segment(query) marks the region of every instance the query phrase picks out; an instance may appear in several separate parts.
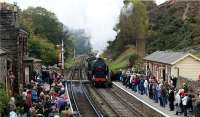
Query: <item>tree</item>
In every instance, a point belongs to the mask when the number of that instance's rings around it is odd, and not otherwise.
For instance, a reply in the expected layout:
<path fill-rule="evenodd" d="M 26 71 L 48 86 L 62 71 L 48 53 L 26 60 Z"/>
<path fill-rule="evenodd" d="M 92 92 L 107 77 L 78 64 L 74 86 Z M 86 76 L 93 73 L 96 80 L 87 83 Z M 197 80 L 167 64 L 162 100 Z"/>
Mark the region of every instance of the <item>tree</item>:
<path fill-rule="evenodd" d="M 115 56 L 113 56 L 114 58 L 116 57 L 122 52 L 126 49 L 127 45 L 136 45 L 137 54 L 141 57 L 145 56 L 144 55 L 145 41 L 145 36 L 147 35 L 148 27 L 148 18 L 146 9 L 143 3 L 139 0 L 125 0 L 124 2 L 124 6 L 121 11 L 119 19 L 119 23 L 112 29 L 115 31 L 116 31 L 117 35 L 115 39 L 112 43 L 109 43 L 108 50 L 107 52 L 109 52 Z"/>
<path fill-rule="evenodd" d="M 126 12 L 122 12 L 120 16 L 120 24 L 119 24 L 121 28 L 120 29 L 124 35 L 127 35 L 132 38 L 130 39 L 128 40 L 134 40 L 136 46 L 136 50 L 137 54 L 141 57 L 143 57 L 145 52 L 145 37 L 147 33 L 148 29 L 148 18 L 146 9 L 143 3 L 139 0 L 131 0 L 127 3 L 125 3 L 124 7 L 127 9 Z M 130 8 L 132 5 L 132 9 Z M 131 13 L 127 13 L 130 12 L 131 9 Z"/>
<path fill-rule="evenodd" d="M 21 18 L 22 23 L 21 23 L 24 28 L 36 35 L 39 35 L 47 37 L 51 42 L 55 44 L 55 43 L 59 43 L 63 37 L 64 36 L 63 31 L 63 24 L 59 22 L 57 18 L 54 13 L 50 12 L 45 9 L 41 7 L 37 7 L 35 8 L 33 7 L 29 7 L 29 8 L 23 11 L 22 14 L 22 18 Z"/>
<path fill-rule="evenodd" d="M 129 64 L 131 67 L 136 64 L 136 63 L 139 58 L 139 56 L 135 54 L 134 54 L 130 56 L 129 59 Z"/>
<path fill-rule="evenodd" d="M 49 40 L 43 37 L 42 39 L 40 36 L 33 36 L 33 37 L 30 41 L 29 47 L 30 53 L 31 56 L 42 59 L 44 64 L 48 65 L 49 64 L 55 64 L 56 62 L 58 53 L 57 52 L 55 48 L 55 45 L 50 42 L 49 41 Z"/>
<path fill-rule="evenodd" d="M 44 64 L 55 64 L 56 62 L 57 56 L 56 45 L 61 43 L 61 40 L 65 41 L 64 42 L 65 48 L 64 46 L 65 52 L 65 57 L 69 57 L 68 56 L 71 50 L 69 49 L 74 47 L 73 46 L 72 40 L 69 39 L 69 34 L 68 28 L 58 21 L 58 20 L 54 13 L 51 12 L 41 7 L 35 7 L 37 8 L 31 7 L 29 7 L 29 8 L 21 12 L 20 18 L 21 18 L 20 23 L 23 28 L 28 32 L 29 32 L 29 39 L 28 41 L 29 49 L 28 49 L 31 56 L 38 58 L 42 60 Z"/>

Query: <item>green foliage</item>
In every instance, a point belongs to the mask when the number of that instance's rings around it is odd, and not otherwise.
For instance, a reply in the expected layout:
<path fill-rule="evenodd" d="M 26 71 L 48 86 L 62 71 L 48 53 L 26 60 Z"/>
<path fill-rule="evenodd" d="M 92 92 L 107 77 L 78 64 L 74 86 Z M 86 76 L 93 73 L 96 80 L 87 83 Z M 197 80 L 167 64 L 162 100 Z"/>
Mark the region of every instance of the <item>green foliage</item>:
<path fill-rule="evenodd" d="M 192 40 L 193 30 L 192 26 L 189 22 L 185 23 L 180 19 L 176 17 L 169 16 L 163 15 L 164 16 L 160 16 L 158 20 L 158 24 L 155 25 L 153 31 L 149 32 L 149 39 L 147 45 L 147 52 L 150 53 L 157 50 L 165 50 L 169 49 L 176 50 L 182 49 L 186 47 L 190 46 L 193 44 Z"/>
<path fill-rule="evenodd" d="M 24 110 L 24 107 L 23 106 L 20 106 L 16 107 L 16 110 L 18 114 L 23 114 Z"/>
<path fill-rule="evenodd" d="M 29 37 L 30 37 L 28 41 L 29 43 L 29 52 L 31 56 L 38 58 L 42 60 L 44 64 L 54 64 L 56 63 L 57 55 L 58 57 L 57 51 L 55 47 L 56 45 L 61 43 L 61 40 L 64 40 L 65 50 L 65 57 L 68 57 L 70 53 L 71 50 L 69 49 L 73 48 L 73 45 L 72 40 L 69 39 L 69 33 L 67 28 L 63 26 L 63 24 L 59 22 L 55 14 L 41 7 L 35 7 L 37 8 L 31 7 L 29 7 L 29 8 L 21 12 L 21 16 L 20 23 L 23 28 L 30 34 Z"/>
<path fill-rule="evenodd" d="M 129 65 L 132 66 L 135 64 L 136 64 L 137 60 L 138 62 L 139 56 L 135 54 L 134 54 L 130 56 L 129 59 Z"/>
<path fill-rule="evenodd" d="M 199 15 L 194 12 L 188 11 L 189 12 L 188 14 L 189 16 L 184 20 L 179 16 L 183 16 L 182 15 L 181 9 L 178 6 L 179 3 L 177 3 L 177 6 L 170 7 L 167 9 L 160 9 L 160 11 L 157 11 L 157 16 L 151 16 L 150 18 L 154 19 L 152 23 L 151 27 L 148 33 L 147 42 L 146 47 L 147 53 L 151 53 L 158 50 L 178 50 L 182 49 L 195 45 L 200 44 L 200 34 L 199 32 L 200 28 Z M 165 11 L 165 12 L 162 11 L 166 10 Z"/>
<path fill-rule="evenodd" d="M 9 101 L 9 97 L 4 86 L 4 84 L 0 83 L 0 113 L 4 112 L 5 111 L 5 107 L 6 109 Z"/>
<path fill-rule="evenodd" d="M 72 31 L 68 29 L 68 28 L 58 21 L 58 20 L 54 13 L 51 12 L 41 7 L 29 7 L 29 8 L 21 12 L 21 26 L 30 33 L 29 46 L 29 51 L 31 56 L 41 59 L 44 63 L 45 64 L 55 64 L 57 59 L 58 54 L 56 49 L 56 45 L 61 43 L 61 40 L 65 41 L 64 42 L 64 46 L 65 52 L 64 54 L 65 58 L 69 58 L 69 57 L 73 56 L 73 49 L 76 48 L 77 54 L 82 54 L 90 51 L 91 50 L 90 37 L 85 34 L 84 30 L 78 30 Z"/>
<path fill-rule="evenodd" d="M 71 57 L 65 60 L 65 67 L 68 68 L 69 68 L 75 65 L 75 61 L 73 57 Z"/>
<path fill-rule="evenodd" d="M 57 59 L 57 55 L 58 55 L 55 48 L 55 45 L 50 42 L 46 38 L 42 38 L 39 36 L 33 36 L 33 37 L 29 42 L 30 47 L 29 45 L 30 56 L 31 56 L 42 59 L 44 64 L 51 64 L 55 63 Z"/>
<path fill-rule="evenodd" d="M 148 29 L 148 18 L 146 9 L 143 3 L 139 0 L 131 0 L 132 4 L 133 2 L 134 7 L 132 16 L 129 17 L 134 21 L 132 21 L 133 25 L 132 26 L 134 27 L 133 32 L 134 35 L 135 33 L 136 38 L 144 38 L 144 36 L 145 36 Z"/>
<path fill-rule="evenodd" d="M 16 106 L 21 106 L 22 107 L 24 103 L 23 98 L 22 96 L 18 95 L 16 97 L 15 95 Z"/>
<path fill-rule="evenodd" d="M 24 111 L 24 103 L 25 103 L 22 96 L 18 95 L 16 96 L 15 97 L 16 105 L 16 109 L 18 113 L 22 114 Z"/>
<path fill-rule="evenodd" d="M 24 27 L 34 34 L 44 36 L 53 43 L 59 43 L 63 37 L 63 25 L 59 22 L 54 13 L 51 12 L 41 7 L 35 7 L 37 8 L 30 7 L 29 8 L 23 11 L 22 14 L 22 26 Z"/>
<path fill-rule="evenodd" d="M 118 58 L 112 61 L 109 61 L 108 63 L 111 70 L 118 70 L 123 68 L 127 68 L 129 63 L 129 58 L 132 56 L 134 56 L 135 50 L 131 48 L 128 49 L 122 53 L 117 57 Z"/>

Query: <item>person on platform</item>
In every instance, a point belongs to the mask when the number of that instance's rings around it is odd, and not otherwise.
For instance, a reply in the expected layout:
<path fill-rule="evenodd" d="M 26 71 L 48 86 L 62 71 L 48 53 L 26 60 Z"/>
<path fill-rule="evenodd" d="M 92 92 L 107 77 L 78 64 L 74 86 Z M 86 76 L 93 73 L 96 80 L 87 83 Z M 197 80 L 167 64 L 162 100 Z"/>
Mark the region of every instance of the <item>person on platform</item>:
<path fill-rule="evenodd" d="M 190 116 L 192 115 L 193 109 L 192 99 L 192 95 L 190 94 L 189 93 L 187 100 L 187 116 L 191 117 Z"/>
<path fill-rule="evenodd" d="M 147 97 L 148 95 L 148 88 L 149 90 L 148 86 L 149 84 L 147 78 L 146 78 L 144 82 L 144 92 L 146 95 Z"/>
<path fill-rule="evenodd" d="M 161 87 L 161 95 L 162 105 L 164 108 L 167 103 L 167 93 L 166 88 L 163 84 Z"/>
<path fill-rule="evenodd" d="M 149 98 L 152 99 L 153 99 L 154 95 L 153 90 L 153 83 L 151 81 L 149 84 Z"/>
<path fill-rule="evenodd" d="M 38 98 L 38 94 L 36 86 L 35 85 L 31 92 L 32 94 L 32 102 L 37 102 Z"/>
<path fill-rule="evenodd" d="M 174 109 L 174 103 L 175 99 L 174 92 L 173 90 L 169 90 L 169 97 L 168 97 L 170 110 L 171 111 L 175 110 Z"/>
<path fill-rule="evenodd" d="M 159 100 L 158 95 L 160 94 L 159 89 L 159 87 L 157 83 L 154 83 L 153 88 L 154 99 L 155 103 L 158 103 L 158 98 Z"/>
<path fill-rule="evenodd" d="M 188 95 L 186 93 L 182 99 L 183 108 L 184 116 L 187 116 L 187 107 Z"/>
<path fill-rule="evenodd" d="M 176 114 L 177 116 L 180 112 L 181 114 L 181 102 L 180 89 L 176 94 L 175 99 L 176 110 Z"/>
<path fill-rule="evenodd" d="M 145 90 L 144 88 L 144 84 L 145 80 L 144 80 L 143 76 L 141 76 L 142 78 L 140 80 L 140 85 L 139 83 L 140 87 L 139 85 L 140 89 L 140 94 L 143 95 Z"/>
<path fill-rule="evenodd" d="M 163 102 L 161 93 L 162 89 L 163 86 L 160 84 L 158 84 L 156 88 L 157 96 L 158 99 L 160 103 L 160 106 L 163 106 Z"/>
<path fill-rule="evenodd" d="M 137 87 L 136 89 L 137 83 L 137 79 L 135 75 L 134 78 L 132 80 L 132 90 L 135 92 L 137 92 Z"/>
<path fill-rule="evenodd" d="M 9 113 L 9 117 L 18 117 L 17 113 L 13 110 Z"/>
<path fill-rule="evenodd" d="M 9 108 L 10 111 L 15 111 L 16 110 L 15 99 L 14 97 L 11 97 L 9 103 L 8 102 Z"/>

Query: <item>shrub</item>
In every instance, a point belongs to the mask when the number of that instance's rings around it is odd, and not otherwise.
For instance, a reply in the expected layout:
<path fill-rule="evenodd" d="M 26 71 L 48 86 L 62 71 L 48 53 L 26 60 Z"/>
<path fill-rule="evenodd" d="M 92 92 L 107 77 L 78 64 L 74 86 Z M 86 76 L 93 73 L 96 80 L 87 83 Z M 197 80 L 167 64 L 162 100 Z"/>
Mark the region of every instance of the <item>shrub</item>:
<path fill-rule="evenodd" d="M 5 113 L 5 109 L 6 109 L 9 101 L 9 97 L 6 91 L 4 84 L 0 83 L 0 113 Z"/>

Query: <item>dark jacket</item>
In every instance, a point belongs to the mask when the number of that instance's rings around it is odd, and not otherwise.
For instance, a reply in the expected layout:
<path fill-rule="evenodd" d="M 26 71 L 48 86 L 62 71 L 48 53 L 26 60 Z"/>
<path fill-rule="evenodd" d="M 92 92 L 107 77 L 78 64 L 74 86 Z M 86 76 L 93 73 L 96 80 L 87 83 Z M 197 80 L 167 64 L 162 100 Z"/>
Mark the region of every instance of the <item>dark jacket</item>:
<path fill-rule="evenodd" d="M 171 102 L 174 102 L 175 100 L 174 91 L 171 91 L 169 94 L 168 100 Z"/>

